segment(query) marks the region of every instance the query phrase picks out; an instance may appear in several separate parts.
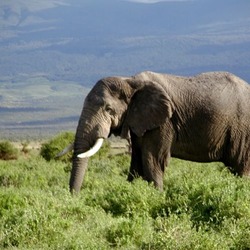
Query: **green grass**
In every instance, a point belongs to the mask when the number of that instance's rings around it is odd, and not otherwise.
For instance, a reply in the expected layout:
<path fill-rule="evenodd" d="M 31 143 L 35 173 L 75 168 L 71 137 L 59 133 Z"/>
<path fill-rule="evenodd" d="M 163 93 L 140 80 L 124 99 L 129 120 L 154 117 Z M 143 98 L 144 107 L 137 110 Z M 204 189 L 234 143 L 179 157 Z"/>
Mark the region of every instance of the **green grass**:
<path fill-rule="evenodd" d="M 90 164 L 81 193 L 73 198 L 69 193 L 68 186 L 70 163 L 55 161 L 48 162 L 36 154 L 31 152 L 27 155 L 19 156 L 19 160 L 7 161 L 0 161 L 0 249 L 166 249 L 236 249 L 250 249 L 250 181 L 246 178 L 239 178 L 232 175 L 220 164 L 199 164 L 173 159 L 165 175 L 165 187 L 163 193 L 140 179 L 128 184 L 126 177 L 129 166 L 130 155 L 107 156 L 107 154 L 100 154 L 90 160 Z"/>

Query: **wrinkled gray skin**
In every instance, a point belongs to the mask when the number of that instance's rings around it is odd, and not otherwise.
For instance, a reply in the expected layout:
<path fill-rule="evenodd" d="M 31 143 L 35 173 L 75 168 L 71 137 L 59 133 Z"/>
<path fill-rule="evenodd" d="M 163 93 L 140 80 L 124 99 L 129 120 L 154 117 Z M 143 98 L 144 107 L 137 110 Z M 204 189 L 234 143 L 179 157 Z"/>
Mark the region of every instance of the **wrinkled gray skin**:
<path fill-rule="evenodd" d="M 243 175 L 250 175 L 250 86 L 238 77 L 226 72 L 218 72 L 204 73 L 194 77 L 184 77 L 148 72 L 143 72 L 132 77 L 110 77 L 98 81 L 86 98 L 77 129 L 74 148 L 73 165 L 70 181 L 70 191 L 79 193 L 87 166 L 87 159 L 79 159 L 77 155 L 88 150 L 98 138 L 107 138 L 111 133 L 130 140 L 132 144 L 131 164 L 128 179 L 130 181 L 139 176 L 148 181 L 154 183 L 157 188 L 163 189 L 163 174 L 171 156 L 192 161 L 203 162 L 222 161 L 234 174 Z"/>

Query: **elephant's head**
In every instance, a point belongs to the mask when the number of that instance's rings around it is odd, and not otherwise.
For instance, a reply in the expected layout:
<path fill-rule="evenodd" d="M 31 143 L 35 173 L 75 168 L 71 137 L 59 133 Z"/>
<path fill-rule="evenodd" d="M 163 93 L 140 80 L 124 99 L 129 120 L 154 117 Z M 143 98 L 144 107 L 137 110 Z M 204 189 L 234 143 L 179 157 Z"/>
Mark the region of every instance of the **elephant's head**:
<path fill-rule="evenodd" d="M 85 172 L 87 168 L 88 157 L 98 149 L 102 140 L 97 140 L 107 138 L 112 134 L 119 135 L 123 138 L 129 139 L 131 130 L 135 134 L 140 137 L 148 130 L 154 129 L 164 123 L 167 118 L 171 116 L 172 111 L 171 104 L 169 97 L 162 87 L 158 83 L 147 81 L 140 81 L 133 78 L 110 77 L 100 80 L 96 84 L 86 97 L 78 125 L 74 145 L 74 150 L 73 163 L 70 180 L 70 188 L 71 192 L 79 192 L 81 187 Z"/>

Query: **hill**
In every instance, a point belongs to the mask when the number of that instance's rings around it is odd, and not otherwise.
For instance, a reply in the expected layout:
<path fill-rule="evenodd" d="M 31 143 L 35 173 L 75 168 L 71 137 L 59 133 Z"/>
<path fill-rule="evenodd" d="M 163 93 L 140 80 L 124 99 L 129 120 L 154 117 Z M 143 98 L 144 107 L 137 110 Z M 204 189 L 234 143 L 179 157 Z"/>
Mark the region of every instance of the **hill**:
<path fill-rule="evenodd" d="M 88 89 L 73 82 L 53 81 L 49 81 L 46 77 L 38 76 L 28 77 L 30 78 L 23 80 L 20 79 L 18 82 L 5 82 L 0 85 L 0 100 L 1 104 L 0 109 L 1 120 L 0 125 L 0 139 L 25 140 L 41 139 L 50 136 L 62 130 L 71 130 L 76 126 L 83 103 L 83 99 L 88 91 Z"/>
<path fill-rule="evenodd" d="M 167 1 L 150 4 L 129 1 L 109 0 L 89 1 L 49 0 L 32 2 L 23 0 L 9 0 L 0 3 L 0 63 L 0 116 L 0 136 L 9 135 L 14 131 L 22 131 L 29 135 L 31 129 L 36 133 L 46 134 L 50 125 L 52 130 L 58 130 L 66 128 L 75 129 L 82 105 L 84 97 L 88 91 L 99 78 L 112 75 L 131 75 L 144 70 L 149 70 L 184 75 L 191 75 L 205 71 L 220 70 L 231 72 L 250 82 L 250 20 L 249 16 L 250 2 L 246 0 L 221 0 Z M 29 108 L 37 108 L 33 112 L 29 112 Z"/>

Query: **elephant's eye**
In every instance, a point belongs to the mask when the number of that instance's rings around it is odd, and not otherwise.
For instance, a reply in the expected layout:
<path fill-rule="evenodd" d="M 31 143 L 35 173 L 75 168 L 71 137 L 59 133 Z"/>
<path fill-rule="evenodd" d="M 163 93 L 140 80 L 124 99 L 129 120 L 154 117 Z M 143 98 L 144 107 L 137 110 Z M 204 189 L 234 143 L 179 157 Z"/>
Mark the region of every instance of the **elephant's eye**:
<path fill-rule="evenodd" d="M 105 110 L 107 112 L 110 114 L 114 114 L 114 110 L 112 109 L 110 105 L 106 105 Z"/>

